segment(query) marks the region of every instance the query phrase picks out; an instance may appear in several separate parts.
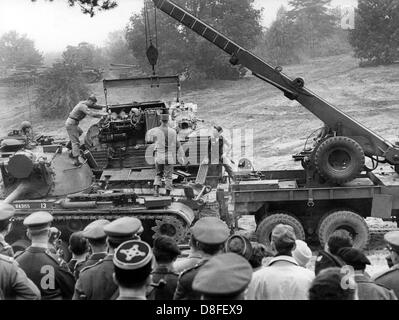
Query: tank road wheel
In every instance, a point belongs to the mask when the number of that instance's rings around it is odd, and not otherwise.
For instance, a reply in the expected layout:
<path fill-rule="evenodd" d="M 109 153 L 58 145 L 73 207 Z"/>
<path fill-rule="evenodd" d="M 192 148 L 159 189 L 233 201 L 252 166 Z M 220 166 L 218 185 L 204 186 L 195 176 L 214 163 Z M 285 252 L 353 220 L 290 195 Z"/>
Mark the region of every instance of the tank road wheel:
<path fill-rule="evenodd" d="M 275 226 L 279 224 L 285 224 L 289 225 L 293 227 L 297 238 L 298 239 L 305 240 L 305 232 L 303 227 L 301 223 L 297 218 L 292 215 L 284 213 L 269 213 L 260 223 L 257 227 L 256 235 L 257 233 L 258 242 L 266 245 L 267 246 L 271 246 L 271 237 L 272 231 Z"/>
<path fill-rule="evenodd" d="M 185 238 L 187 230 L 184 225 L 184 222 L 174 217 L 170 217 L 166 216 L 155 220 L 155 226 L 151 228 L 154 231 L 153 238 L 154 239 L 162 235 L 166 235 L 171 237 L 178 243 L 182 242 Z"/>
<path fill-rule="evenodd" d="M 341 136 L 334 136 L 336 137 L 331 137 L 322 142 L 315 152 L 314 161 L 316 168 L 320 175 L 329 181 L 339 184 L 347 182 L 352 180 L 360 173 L 364 166 L 365 162 L 365 156 L 362 147 L 355 141 L 347 137 Z"/>
<path fill-rule="evenodd" d="M 324 217 L 319 225 L 318 230 L 318 235 L 320 243 L 323 247 L 327 242 L 330 235 L 335 231 L 341 229 L 347 230 L 353 238 L 354 246 L 355 248 L 364 249 L 367 245 L 369 241 L 370 236 L 368 227 L 366 222 L 364 218 L 358 214 L 350 210 L 346 209 L 341 209 L 332 212 Z"/>

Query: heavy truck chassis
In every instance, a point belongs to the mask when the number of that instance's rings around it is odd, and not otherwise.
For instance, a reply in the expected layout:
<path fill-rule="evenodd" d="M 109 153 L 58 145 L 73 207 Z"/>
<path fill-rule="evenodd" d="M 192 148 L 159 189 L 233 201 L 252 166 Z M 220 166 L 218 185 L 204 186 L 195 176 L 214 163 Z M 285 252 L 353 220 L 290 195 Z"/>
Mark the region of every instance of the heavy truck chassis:
<path fill-rule="evenodd" d="M 257 233 L 259 241 L 269 244 L 271 230 L 278 223 L 287 223 L 294 227 L 299 238 L 312 237 L 319 238 L 321 245 L 325 244 L 327 238 L 336 229 L 347 229 L 354 236 L 356 247 L 365 247 L 369 239 L 369 233 L 364 217 L 373 216 L 397 221 L 399 191 L 396 180 L 399 172 L 399 146 L 391 143 L 306 88 L 304 79 L 299 77 L 292 79 L 283 73 L 281 65 L 274 67 L 170 0 L 153 0 L 154 6 L 216 46 L 227 54 L 232 65 L 240 65 L 250 70 L 254 76 L 280 90 L 286 98 L 297 101 L 323 122 L 324 126 L 311 147 L 305 149 L 294 157 L 301 162 L 303 170 L 248 172 L 242 176 L 240 181 L 231 185 L 232 199 L 236 218 L 244 214 L 254 214 L 257 222 Z M 386 174 L 372 174 L 379 164 L 389 165 Z M 372 164 L 372 168 L 367 167 L 366 157 Z"/>

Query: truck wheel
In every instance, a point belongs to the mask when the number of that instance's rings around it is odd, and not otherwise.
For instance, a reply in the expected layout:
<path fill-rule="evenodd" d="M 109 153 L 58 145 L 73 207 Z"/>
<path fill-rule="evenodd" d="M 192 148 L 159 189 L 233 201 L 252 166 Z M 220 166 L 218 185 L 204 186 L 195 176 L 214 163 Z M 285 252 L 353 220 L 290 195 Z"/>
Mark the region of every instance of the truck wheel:
<path fill-rule="evenodd" d="M 365 156 L 362 147 L 355 141 L 347 137 L 341 136 L 336 136 L 327 139 L 319 145 L 315 153 L 314 160 L 316 168 L 320 175 L 325 178 L 325 179 L 334 183 L 341 184 L 352 180 L 360 173 L 364 166 L 365 160 Z"/>
<path fill-rule="evenodd" d="M 320 223 L 318 230 L 318 235 L 320 243 L 323 247 L 327 243 L 328 239 L 333 232 L 337 230 L 342 229 L 346 230 L 350 233 L 353 238 L 353 247 L 361 249 L 364 249 L 367 245 L 369 241 L 369 230 L 365 219 L 358 214 L 350 210 L 346 209 L 341 209 L 332 212 L 325 217 Z"/>
<path fill-rule="evenodd" d="M 298 239 L 305 240 L 305 232 L 301 223 L 297 218 L 292 215 L 285 213 L 269 213 L 260 223 L 257 227 L 257 234 L 258 242 L 263 244 L 267 246 L 271 246 L 271 237 L 272 231 L 276 225 L 281 224 L 285 224 L 289 225 L 293 227 L 297 238 Z"/>

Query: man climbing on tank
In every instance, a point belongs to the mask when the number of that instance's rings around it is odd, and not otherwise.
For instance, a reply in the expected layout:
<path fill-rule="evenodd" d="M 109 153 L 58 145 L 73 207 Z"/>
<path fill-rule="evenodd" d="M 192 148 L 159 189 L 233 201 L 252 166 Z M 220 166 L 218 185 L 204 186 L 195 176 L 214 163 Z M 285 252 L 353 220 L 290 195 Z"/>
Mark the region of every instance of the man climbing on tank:
<path fill-rule="evenodd" d="M 165 183 L 166 195 L 169 196 L 172 189 L 172 184 L 173 176 L 172 178 L 174 164 L 176 164 L 176 151 L 180 163 L 185 164 L 186 162 L 183 149 L 177 138 L 177 134 L 175 130 L 169 126 L 169 115 L 165 109 L 160 116 L 161 120 L 161 125 L 148 131 L 146 138 L 147 142 L 155 142 L 154 155 L 154 159 L 156 174 L 154 181 L 154 196 L 159 196 L 159 189 L 161 185 L 162 178 L 164 177 Z"/>
<path fill-rule="evenodd" d="M 107 113 L 103 111 L 94 111 L 97 110 L 102 110 L 103 106 L 96 105 L 97 100 L 94 95 L 90 95 L 88 99 L 84 101 L 80 101 L 72 110 L 69 115 L 65 123 L 66 129 L 68 133 L 71 142 L 72 148 L 71 156 L 74 160 L 73 164 L 76 166 L 82 165 L 79 160 L 80 150 L 80 142 L 79 138 L 83 131 L 79 126 L 79 122 L 84 119 L 87 115 L 93 117 L 100 118 L 103 116 L 107 115 Z"/>

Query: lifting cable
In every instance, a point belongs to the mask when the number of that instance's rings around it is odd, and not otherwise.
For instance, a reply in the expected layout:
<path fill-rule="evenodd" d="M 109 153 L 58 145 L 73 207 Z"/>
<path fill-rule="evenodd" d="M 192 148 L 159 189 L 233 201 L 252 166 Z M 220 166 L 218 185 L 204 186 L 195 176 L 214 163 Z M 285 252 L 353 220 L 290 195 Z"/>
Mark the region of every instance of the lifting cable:
<path fill-rule="evenodd" d="M 155 65 L 157 64 L 158 56 L 158 52 L 157 48 L 158 44 L 157 27 L 157 19 L 156 8 L 154 5 L 154 25 L 155 47 L 153 44 L 152 34 L 150 25 L 151 25 L 150 21 L 149 10 L 147 2 L 149 0 L 144 0 L 144 23 L 145 27 L 146 49 L 146 55 L 148 60 L 152 67 L 153 74 L 155 77 Z"/>

